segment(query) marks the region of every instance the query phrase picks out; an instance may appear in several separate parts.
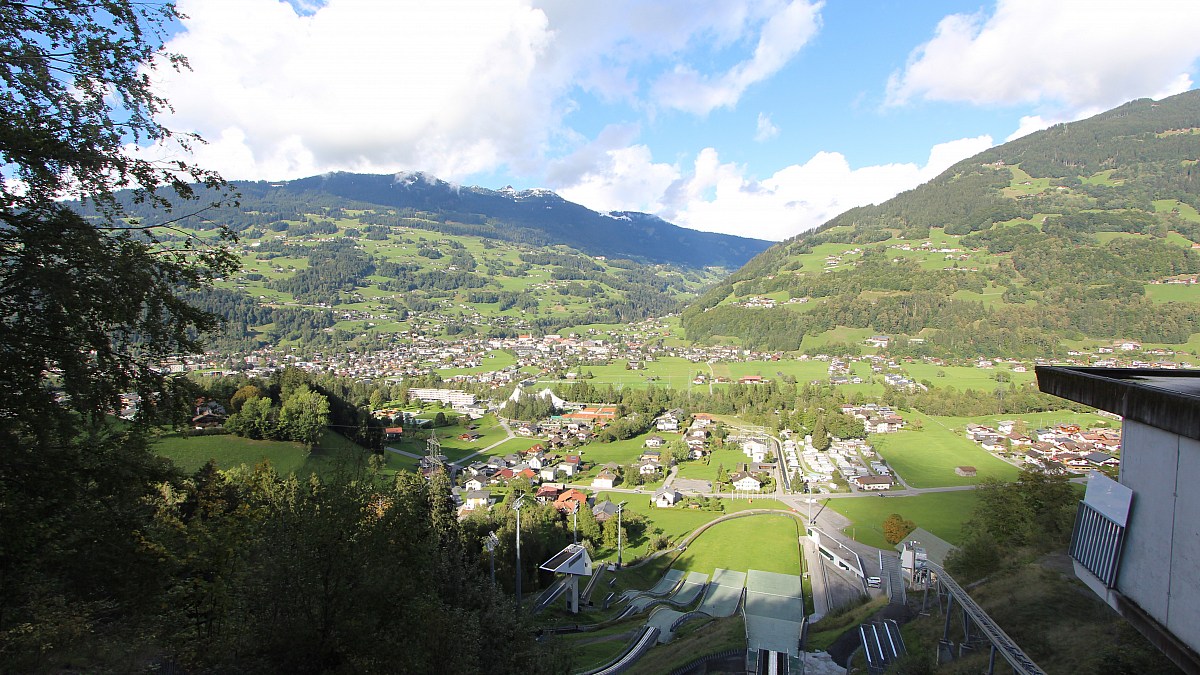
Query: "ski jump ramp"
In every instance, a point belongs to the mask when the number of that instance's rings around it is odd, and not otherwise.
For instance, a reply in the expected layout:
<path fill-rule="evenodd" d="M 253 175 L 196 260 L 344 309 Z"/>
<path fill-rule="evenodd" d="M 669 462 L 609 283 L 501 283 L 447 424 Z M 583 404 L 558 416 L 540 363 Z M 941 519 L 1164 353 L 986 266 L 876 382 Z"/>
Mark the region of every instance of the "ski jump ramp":
<path fill-rule="evenodd" d="M 765 650 L 786 653 L 793 657 L 799 655 L 799 640 L 804 619 L 804 606 L 801 576 L 750 570 L 747 575 L 745 613 L 750 650 Z"/>

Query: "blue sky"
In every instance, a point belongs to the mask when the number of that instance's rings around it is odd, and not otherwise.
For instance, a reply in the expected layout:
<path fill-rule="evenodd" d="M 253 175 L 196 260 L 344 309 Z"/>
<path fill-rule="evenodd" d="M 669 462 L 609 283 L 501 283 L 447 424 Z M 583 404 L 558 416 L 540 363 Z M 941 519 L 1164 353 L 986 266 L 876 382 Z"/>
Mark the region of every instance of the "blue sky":
<path fill-rule="evenodd" d="M 421 171 L 461 184 L 548 188 L 596 210 L 645 210 L 687 227 L 778 240 L 817 226 L 852 206 L 878 202 L 928 180 L 957 160 L 1056 122 L 1078 120 L 1140 96 L 1158 98 L 1191 89 L 1200 73 L 1200 3 L 1181 0 L 1001 0 L 997 2 L 742 0 L 608 0 L 602 3 L 552 0 L 178 0 L 185 16 L 166 46 L 189 57 L 191 72 L 154 75 L 176 110 L 164 120 L 174 130 L 198 132 L 209 142 L 195 151 L 197 162 L 232 179 L 288 179 L 340 170 L 382 173 Z"/>

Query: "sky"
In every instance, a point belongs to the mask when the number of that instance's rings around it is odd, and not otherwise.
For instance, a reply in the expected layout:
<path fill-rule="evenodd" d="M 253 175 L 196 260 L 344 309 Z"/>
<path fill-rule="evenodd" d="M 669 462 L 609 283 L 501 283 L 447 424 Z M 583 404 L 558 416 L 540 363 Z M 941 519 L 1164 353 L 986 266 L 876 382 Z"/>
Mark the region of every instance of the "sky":
<path fill-rule="evenodd" d="M 172 28 L 165 48 L 188 57 L 189 72 L 153 71 L 156 87 L 174 106 L 161 120 L 172 130 L 198 133 L 207 141 L 192 152 L 195 162 L 232 180 L 286 180 L 336 171 L 383 173 L 424 172 L 459 185 L 548 189 L 597 211 L 644 211 L 689 228 L 778 241 L 811 229 L 852 207 L 883 201 L 930 179 L 960 159 L 1053 124 L 1082 119 L 1139 97 L 1161 98 L 1194 88 L 1200 75 L 1200 3 L 1193 0 L 1002 0 L 972 3 L 937 0 L 602 0 L 177 0 L 184 19 Z M 171 159 L 175 150 L 160 146 L 143 151 Z"/>

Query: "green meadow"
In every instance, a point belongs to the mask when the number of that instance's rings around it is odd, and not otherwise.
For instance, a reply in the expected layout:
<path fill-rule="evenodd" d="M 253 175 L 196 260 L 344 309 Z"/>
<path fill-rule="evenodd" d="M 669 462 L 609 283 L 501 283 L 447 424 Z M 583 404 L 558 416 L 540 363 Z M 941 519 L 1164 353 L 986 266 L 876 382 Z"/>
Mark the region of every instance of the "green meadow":
<path fill-rule="evenodd" d="M 193 436 L 189 437 L 174 433 L 165 434 L 155 441 L 153 447 L 161 455 L 169 459 L 184 472 L 193 473 L 212 459 L 221 470 L 243 466 L 250 467 L 268 461 L 280 475 L 293 474 L 304 476 L 311 474 L 330 475 L 340 472 L 355 472 L 364 469 L 371 453 L 337 433 L 325 429 L 317 447 L 310 452 L 300 443 L 277 441 L 258 441 L 231 435 Z M 385 453 L 385 473 L 415 468 L 415 461 L 392 453 Z"/>
<path fill-rule="evenodd" d="M 718 568 L 744 572 L 752 569 L 783 574 L 800 575 L 801 558 L 798 539 L 802 532 L 800 522 L 791 516 L 754 515 L 718 523 L 701 534 L 675 561 L 672 567 L 680 570 L 710 574 Z"/>
<path fill-rule="evenodd" d="M 644 556 L 649 552 L 649 542 L 657 535 L 667 535 L 672 542 L 677 542 L 697 528 L 726 514 L 749 509 L 788 510 L 787 506 L 773 499 L 736 500 L 720 499 L 725 511 L 710 511 L 683 507 L 661 508 L 653 506 L 650 494 L 640 495 L 625 493 L 598 492 L 595 496 L 597 501 L 627 502 L 626 511 L 640 514 L 648 519 L 649 524 L 643 536 L 626 543 L 623 556 L 625 562 Z M 742 522 L 757 523 L 776 518 L 749 517 L 729 522 Z M 693 548 L 699 542 L 710 536 L 720 526 L 716 526 L 703 534 L 689 548 Z M 598 554 L 605 560 L 615 560 L 616 551 L 609 551 Z"/>
<path fill-rule="evenodd" d="M 868 545 L 886 549 L 893 548 L 883 537 L 882 523 L 891 513 L 896 513 L 953 544 L 962 542 L 962 525 L 970 516 L 978 499 L 974 489 L 948 492 L 928 493 L 912 496 L 879 497 L 875 496 L 829 499 L 826 507 L 838 512 L 853 521 L 853 525 L 845 530 L 845 534 Z"/>
<path fill-rule="evenodd" d="M 993 456 L 960 433 L 952 430 L 935 418 L 913 412 L 905 414 L 909 429 L 889 434 L 872 434 L 870 439 L 876 450 L 910 486 L 919 488 L 940 487 L 975 484 L 988 477 L 1011 481 L 1017 477 L 1018 471 L 1016 467 Z M 977 475 L 973 477 L 958 476 L 954 468 L 965 465 L 977 467 Z M 914 420 L 921 420 L 922 429 L 914 431 L 911 427 Z"/>

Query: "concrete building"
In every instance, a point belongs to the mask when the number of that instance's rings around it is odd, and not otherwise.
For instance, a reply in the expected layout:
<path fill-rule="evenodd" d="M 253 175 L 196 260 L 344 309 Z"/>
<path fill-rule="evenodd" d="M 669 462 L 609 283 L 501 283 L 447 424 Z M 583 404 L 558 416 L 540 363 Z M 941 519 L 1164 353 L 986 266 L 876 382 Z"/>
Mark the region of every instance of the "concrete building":
<path fill-rule="evenodd" d="M 1114 481 L 1097 472 L 1091 473 L 1084 500 L 1080 503 L 1070 550 L 1077 576 L 1188 673 L 1200 673 L 1200 517 L 1200 490 L 1195 489 L 1200 477 L 1200 371 L 1037 366 L 1038 387 L 1045 392 L 1123 416 L 1119 481 Z"/>

